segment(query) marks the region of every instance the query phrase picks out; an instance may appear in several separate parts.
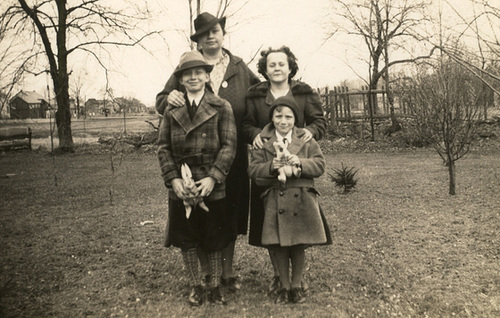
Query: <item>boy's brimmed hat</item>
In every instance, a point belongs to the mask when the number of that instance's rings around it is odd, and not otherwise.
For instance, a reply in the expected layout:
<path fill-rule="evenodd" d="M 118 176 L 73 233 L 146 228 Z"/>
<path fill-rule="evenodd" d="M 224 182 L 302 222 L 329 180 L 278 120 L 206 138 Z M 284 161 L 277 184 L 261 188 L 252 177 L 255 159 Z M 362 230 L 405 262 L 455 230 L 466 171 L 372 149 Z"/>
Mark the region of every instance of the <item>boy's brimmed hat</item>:
<path fill-rule="evenodd" d="M 299 108 L 294 98 L 292 97 L 287 96 L 283 96 L 274 100 L 272 104 L 271 105 L 269 112 L 269 117 L 270 121 L 272 121 L 273 113 L 275 109 L 279 106 L 286 106 L 290 108 L 294 114 L 295 120 L 297 123 L 298 119 Z"/>
<path fill-rule="evenodd" d="M 203 11 L 194 21 L 195 33 L 190 36 L 191 40 L 195 42 L 198 42 L 199 37 L 210 30 L 218 23 L 220 24 L 223 30 L 225 29 L 226 17 L 223 17 L 219 19 L 209 13 Z"/>
<path fill-rule="evenodd" d="M 194 50 L 195 51 L 190 51 L 185 53 L 181 56 L 179 64 L 174 71 L 174 75 L 178 78 L 180 78 L 183 72 L 187 70 L 192 68 L 201 67 L 205 69 L 209 74 L 212 70 L 214 65 L 207 64 L 202 54 L 198 51 Z"/>

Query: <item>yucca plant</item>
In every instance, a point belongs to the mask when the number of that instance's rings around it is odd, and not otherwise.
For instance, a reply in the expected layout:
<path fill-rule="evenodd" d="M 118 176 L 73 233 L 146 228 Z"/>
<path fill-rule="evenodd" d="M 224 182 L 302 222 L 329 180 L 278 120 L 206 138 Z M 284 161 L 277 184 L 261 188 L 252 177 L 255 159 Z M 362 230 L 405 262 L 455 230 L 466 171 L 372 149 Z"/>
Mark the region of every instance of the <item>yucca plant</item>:
<path fill-rule="evenodd" d="M 332 182 L 334 182 L 336 186 L 343 189 L 343 193 L 347 193 L 353 189 L 354 189 L 357 183 L 358 179 L 354 178 L 359 169 L 355 169 L 355 167 L 348 168 L 350 167 L 345 166 L 341 162 L 341 168 L 334 168 L 334 174 L 329 173 Z"/>

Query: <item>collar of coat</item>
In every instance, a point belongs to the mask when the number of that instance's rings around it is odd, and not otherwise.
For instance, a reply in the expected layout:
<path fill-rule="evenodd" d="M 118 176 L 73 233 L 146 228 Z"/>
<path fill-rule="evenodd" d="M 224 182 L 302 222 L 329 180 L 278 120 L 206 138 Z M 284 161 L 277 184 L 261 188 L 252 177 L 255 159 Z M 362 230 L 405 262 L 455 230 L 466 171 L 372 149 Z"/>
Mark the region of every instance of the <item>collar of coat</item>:
<path fill-rule="evenodd" d="M 268 97 L 268 94 L 272 96 L 270 92 L 270 81 L 265 81 L 254 85 L 249 88 L 247 94 L 248 97 Z M 296 80 L 290 80 L 290 87 L 291 87 L 290 91 L 293 95 L 308 94 L 312 93 L 313 89 L 307 84 Z"/>
<path fill-rule="evenodd" d="M 176 120 L 186 133 L 196 128 L 205 122 L 210 118 L 216 115 L 218 111 L 216 107 L 220 107 L 224 105 L 224 100 L 216 96 L 210 91 L 206 90 L 203 98 L 198 106 L 195 116 L 191 119 L 187 110 L 187 106 L 180 107 L 168 106 L 168 110 L 174 120 Z"/>
<path fill-rule="evenodd" d="M 242 59 L 238 57 L 233 55 L 230 51 L 224 48 L 221 49 L 229 56 L 230 62 L 224 75 L 223 81 L 226 81 L 237 74 L 238 72 L 238 64 L 243 62 L 243 60 Z M 201 53 L 203 53 L 202 50 Z"/>
<path fill-rule="evenodd" d="M 269 152 L 274 154 L 276 152 L 273 143 L 277 141 L 277 137 L 276 134 L 275 129 L 272 123 L 268 123 L 262 130 L 260 134 L 262 138 L 268 139 L 268 141 L 264 144 L 263 149 Z M 294 127 L 292 131 L 292 140 L 287 149 L 292 154 L 297 154 L 301 150 L 305 143 L 301 138 L 305 134 L 304 129 L 296 127 Z"/>

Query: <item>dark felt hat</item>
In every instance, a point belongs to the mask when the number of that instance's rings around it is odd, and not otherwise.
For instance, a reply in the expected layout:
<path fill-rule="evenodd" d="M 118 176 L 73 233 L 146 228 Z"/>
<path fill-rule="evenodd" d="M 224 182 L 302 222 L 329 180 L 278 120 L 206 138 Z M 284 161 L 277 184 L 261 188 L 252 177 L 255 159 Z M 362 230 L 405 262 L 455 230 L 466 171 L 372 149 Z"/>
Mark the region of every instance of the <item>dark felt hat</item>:
<path fill-rule="evenodd" d="M 226 17 L 218 18 L 207 12 L 202 12 L 194 21 L 195 33 L 192 35 L 190 37 L 192 41 L 197 42 L 199 37 L 210 30 L 218 23 L 220 24 L 223 30 L 225 29 Z"/>
<path fill-rule="evenodd" d="M 199 51 L 194 50 L 186 52 L 181 56 L 179 64 L 174 71 L 174 75 L 178 78 L 182 76 L 182 73 L 186 70 L 197 67 L 203 67 L 209 74 L 212 70 L 214 65 L 207 64 L 203 56 Z"/>
<path fill-rule="evenodd" d="M 279 106 L 286 106 L 290 108 L 293 111 L 295 119 L 295 123 L 296 121 L 297 123 L 298 117 L 299 108 L 294 98 L 292 97 L 287 96 L 283 96 L 274 100 L 272 104 L 271 105 L 269 112 L 269 117 L 272 122 L 273 113 L 275 109 Z"/>

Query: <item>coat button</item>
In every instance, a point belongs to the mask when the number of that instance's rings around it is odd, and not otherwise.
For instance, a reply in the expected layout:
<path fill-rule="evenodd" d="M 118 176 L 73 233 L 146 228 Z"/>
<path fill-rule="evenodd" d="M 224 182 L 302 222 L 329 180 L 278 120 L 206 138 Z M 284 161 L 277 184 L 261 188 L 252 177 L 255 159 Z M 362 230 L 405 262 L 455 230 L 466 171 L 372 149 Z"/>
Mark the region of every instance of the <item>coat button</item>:
<path fill-rule="evenodd" d="M 282 196 L 284 195 L 284 192 L 280 192 L 279 195 Z"/>
<path fill-rule="evenodd" d="M 202 136 L 204 138 L 206 138 L 207 134 L 205 133 L 203 133 Z"/>
<path fill-rule="evenodd" d="M 279 209 L 279 214 L 283 214 L 284 213 L 284 209 Z"/>

